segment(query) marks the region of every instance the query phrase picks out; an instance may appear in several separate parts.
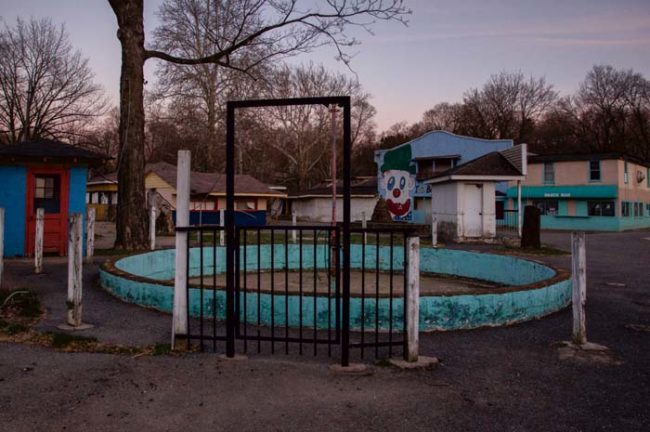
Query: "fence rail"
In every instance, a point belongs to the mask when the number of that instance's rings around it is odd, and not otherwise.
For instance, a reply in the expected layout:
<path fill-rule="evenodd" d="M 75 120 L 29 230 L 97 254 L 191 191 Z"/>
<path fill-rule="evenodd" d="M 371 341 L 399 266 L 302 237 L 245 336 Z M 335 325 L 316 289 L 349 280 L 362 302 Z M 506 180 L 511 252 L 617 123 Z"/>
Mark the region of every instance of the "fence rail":
<path fill-rule="evenodd" d="M 503 234 L 518 234 L 518 210 L 514 209 L 504 209 L 503 212 L 501 219 L 497 217 L 496 222 L 497 231 Z"/>
<path fill-rule="evenodd" d="M 190 240 L 187 244 L 187 345 L 190 349 L 195 342 L 200 350 L 220 351 L 222 343 L 237 340 L 239 349 L 245 353 L 277 352 L 319 355 L 355 351 L 363 360 L 371 351 L 376 358 L 406 350 L 406 271 L 408 267 L 406 248 L 408 232 L 402 229 L 391 230 L 384 228 L 351 229 L 350 233 L 366 240 L 355 245 L 350 252 L 354 262 L 354 273 L 350 291 L 342 290 L 342 265 L 341 228 L 337 226 L 303 225 L 284 225 L 236 227 L 235 236 L 233 310 L 227 303 L 226 247 L 220 246 L 219 235 L 225 228 L 218 224 L 177 228 L 178 232 L 187 232 Z M 227 330 L 230 315 L 234 328 L 231 336 Z M 349 318 L 351 306 L 354 310 L 353 319 Z M 291 241 L 296 231 L 296 242 Z"/>

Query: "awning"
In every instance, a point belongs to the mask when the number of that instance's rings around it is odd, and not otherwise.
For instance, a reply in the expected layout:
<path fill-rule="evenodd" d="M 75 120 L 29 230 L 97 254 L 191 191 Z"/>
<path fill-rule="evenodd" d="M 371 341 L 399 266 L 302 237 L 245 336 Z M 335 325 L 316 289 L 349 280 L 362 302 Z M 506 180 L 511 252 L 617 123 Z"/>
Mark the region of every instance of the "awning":
<path fill-rule="evenodd" d="M 603 198 L 617 198 L 618 194 L 618 187 L 615 185 L 575 185 L 571 186 L 522 186 L 522 198 L 529 198 L 533 199 L 538 198 L 582 199 Z M 508 198 L 517 198 L 517 187 L 510 187 L 507 192 Z"/>

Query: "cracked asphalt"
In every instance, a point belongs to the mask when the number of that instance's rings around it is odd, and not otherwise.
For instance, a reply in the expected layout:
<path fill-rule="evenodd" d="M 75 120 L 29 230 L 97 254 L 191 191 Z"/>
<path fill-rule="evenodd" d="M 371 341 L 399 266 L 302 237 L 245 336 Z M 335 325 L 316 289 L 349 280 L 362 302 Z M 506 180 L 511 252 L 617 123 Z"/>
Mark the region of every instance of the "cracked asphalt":
<path fill-rule="evenodd" d="M 142 356 L 62 352 L 31 345 L 0 343 L 0 431 L 85 431 L 142 430 L 165 431 L 239 430 L 316 431 L 346 430 L 367 431 L 650 431 L 650 333 L 639 330 L 650 324 L 650 231 L 587 235 L 588 289 L 587 316 L 588 340 L 608 346 L 620 365 L 601 365 L 559 360 L 555 343 L 570 338 L 571 314 L 569 309 L 538 320 L 509 327 L 421 334 L 421 354 L 439 357 L 444 364 L 432 370 L 405 371 L 373 365 L 370 375 L 338 375 L 327 368 L 336 358 L 253 354 L 245 361 L 226 361 L 213 354 Z M 144 345 L 169 342 L 171 316 L 123 303 L 96 286 L 96 265 L 85 265 L 84 290 L 84 320 L 97 326 L 85 333 L 105 342 L 128 345 Z M 47 332 L 63 321 L 65 310 L 65 259 L 45 259 L 45 275 L 33 276 L 29 260 L 7 260 L 5 286 L 30 288 L 37 291 L 49 313 L 37 327 Z M 544 233 L 543 242 L 569 250 L 568 233 Z M 537 260 L 568 268 L 569 256 L 535 256 Z"/>

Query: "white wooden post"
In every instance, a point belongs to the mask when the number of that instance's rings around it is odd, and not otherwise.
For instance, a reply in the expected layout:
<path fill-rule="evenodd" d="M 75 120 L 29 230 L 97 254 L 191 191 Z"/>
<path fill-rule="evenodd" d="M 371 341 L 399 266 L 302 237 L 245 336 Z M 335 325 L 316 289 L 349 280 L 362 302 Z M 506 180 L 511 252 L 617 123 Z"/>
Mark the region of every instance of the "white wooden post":
<path fill-rule="evenodd" d="M 577 345 L 582 345 L 587 343 L 585 313 L 586 291 L 586 263 L 585 232 L 573 232 L 571 236 L 572 254 L 572 299 L 573 323 L 572 340 Z"/>
<path fill-rule="evenodd" d="M 4 246 L 4 228 L 5 212 L 4 208 L 0 207 L 0 288 L 2 287 L 3 269 Z"/>
<path fill-rule="evenodd" d="M 44 209 L 38 208 L 36 212 L 35 239 L 35 251 L 34 255 L 35 263 L 35 273 L 39 275 L 42 271 L 43 248 L 44 226 Z"/>
<path fill-rule="evenodd" d="M 92 262 L 94 254 L 94 247 L 95 225 L 95 220 L 96 210 L 92 207 L 87 207 L 87 217 L 86 240 L 86 262 Z"/>
<path fill-rule="evenodd" d="M 407 240 L 408 265 L 407 272 L 406 299 L 407 297 L 407 351 L 405 354 L 405 360 L 409 362 L 417 362 L 419 355 L 419 306 L 420 288 L 419 275 L 420 253 L 420 244 L 419 237 L 415 236 L 410 236 Z"/>
<path fill-rule="evenodd" d="M 175 336 L 187 336 L 187 276 L 188 232 L 180 232 L 176 231 L 176 247 L 175 277 L 173 311 L 172 348 L 174 347 Z M 178 150 L 177 175 L 177 181 L 176 190 L 177 194 L 176 207 L 176 227 L 189 227 L 190 176 L 191 154 L 189 150 Z"/>
<path fill-rule="evenodd" d="M 156 222 L 157 210 L 155 206 L 151 206 L 150 213 L 149 231 L 150 245 L 150 250 L 155 250 L 156 244 Z"/>
<path fill-rule="evenodd" d="M 518 210 L 517 215 L 518 219 L 517 222 L 518 236 L 520 237 L 522 236 L 523 216 L 524 210 L 522 207 L 522 190 L 521 181 L 517 181 L 517 200 L 518 204 L 517 208 Z"/>
<path fill-rule="evenodd" d="M 294 209 L 292 212 L 292 226 L 294 226 L 294 228 L 297 224 L 297 213 Z M 296 243 L 297 239 L 297 231 L 294 229 L 291 234 L 293 243 Z"/>
<path fill-rule="evenodd" d="M 364 211 L 361 213 L 362 217 L 362 229 L 364 230 L 363 237 L 363 243 L 366 244 L 367 242 L 367 232 L 364 231 L 367 229 L 367 219 L 366 212 Z"/>
<path fill-rule="evenodd" d="M 73 213 L 70 218 L 68 241 L 68 278 L 67 303 L 67 325 L 73 328 L 79 328 L 82 324 L 82 234 L 83 230 L 82 223 L 82 213 Z"/>
<path fill-rule="evenodd" d="M 224 246 L 225 244 L 225 213 L 224 209 L 220 209 L 219 214 L 219 223 L 222 229 L 220 231 L 220 246 Z"/>
<path fill-rule="evenodd" d="M 431 233 L 431 235 L 432 247 L 436 248 L 438 240 L 437 241 L 438 235 L 438 222 L 436 217 L 432 216 Z"/>

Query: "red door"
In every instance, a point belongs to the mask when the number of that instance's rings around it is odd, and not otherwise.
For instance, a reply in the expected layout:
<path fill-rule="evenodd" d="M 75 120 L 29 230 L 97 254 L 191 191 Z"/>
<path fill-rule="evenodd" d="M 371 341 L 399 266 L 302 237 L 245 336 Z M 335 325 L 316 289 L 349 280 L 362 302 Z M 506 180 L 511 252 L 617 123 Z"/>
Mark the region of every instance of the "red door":
<path fill-rule="evenodd" d="M 62 256 L 66 254 L 67 245 L 69 172 L 68 168 L 34 167 L 28 169 L 27 178 L 27 199 L 26 212 L 27 218 L 26 249 L 27 255 L 33 256 L 35 247 L 36 208 L 44 208 L 44 231 L 43 248 L 45 253 L 56 253 Z"/>

